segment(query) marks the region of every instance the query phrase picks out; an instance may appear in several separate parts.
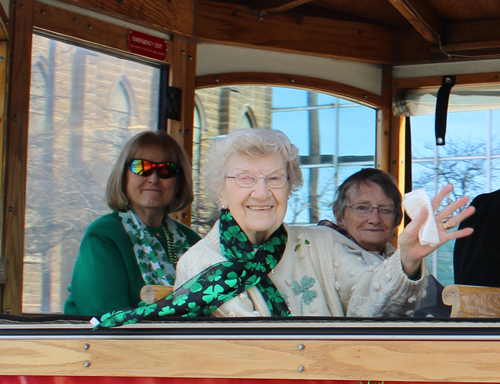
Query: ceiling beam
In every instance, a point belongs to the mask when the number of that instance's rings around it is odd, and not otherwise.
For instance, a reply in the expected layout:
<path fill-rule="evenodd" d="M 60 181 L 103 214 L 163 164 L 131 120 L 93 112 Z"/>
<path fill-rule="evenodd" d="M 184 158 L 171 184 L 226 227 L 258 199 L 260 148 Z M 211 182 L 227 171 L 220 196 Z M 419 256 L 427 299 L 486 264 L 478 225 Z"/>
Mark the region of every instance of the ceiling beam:
<path fill-rule="evenodd" d="M 266 12 L 270 12 L 285 11 L 294 8 L 298 6 L 313 1 L 311 0 L 250 0 L 250 6 L 253 11 Z"/>
<path fill-rule="evenodd" d="M 403 16 L 407 19 L 426 41 L 432 44 L 440 44 L 441 29 L 440 20 L 428 6 L 421 0 L 389 0 Z"/>
<path fill-rule="evenodd" d="M 201 41 L 286 52 L 380 64 L 390 64 L 393 60 L 393 30 L 389 27 L 366 23 L 331 19 L 302 15 L 291 15 L 287 13 L 267 13 L 263 15 L 257 15 L 244 6 L 215 1 L 198 0 L 197 17 L 195 37 Z"/>

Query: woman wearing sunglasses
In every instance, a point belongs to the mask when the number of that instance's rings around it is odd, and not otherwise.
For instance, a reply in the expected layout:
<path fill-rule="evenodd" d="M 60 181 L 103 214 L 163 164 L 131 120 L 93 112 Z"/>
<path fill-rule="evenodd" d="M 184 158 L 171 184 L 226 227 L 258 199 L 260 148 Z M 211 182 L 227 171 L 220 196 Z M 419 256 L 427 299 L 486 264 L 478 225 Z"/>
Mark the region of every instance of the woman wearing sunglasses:
<path fill-rule="evenodd" d="M 65 314 L 96 316 L 120 308 L 137 306 L 140 301 L 140 290 L 145 285 L 174 285 L 177 261 L 186 250 L 201 238 L 186 226 L 170 218 L 167 214 L 181 211 L 192 203 L 193 198 L 190 160 L 185 152 L 171 136 L 161 131 L 146 131 L 132 137 L 121 152 L 108 180 L 105 201 L 113 212 L 103 216 L 90 225 L 82 241 L 79 254 L 75 264 L 70 291 L 64 310 Z"/>

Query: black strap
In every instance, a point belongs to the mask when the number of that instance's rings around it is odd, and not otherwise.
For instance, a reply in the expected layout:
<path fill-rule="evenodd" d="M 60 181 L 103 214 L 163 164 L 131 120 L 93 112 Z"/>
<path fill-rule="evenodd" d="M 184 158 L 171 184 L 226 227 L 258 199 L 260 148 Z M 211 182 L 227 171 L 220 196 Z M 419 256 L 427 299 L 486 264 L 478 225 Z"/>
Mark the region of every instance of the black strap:
<path fill-rule="evenodd" d="M 405 146 L 405 190 L 404 192 L 407 193 L 412 191 L 412 154 L 411 150 L 412 146 L 411 133 L 411 120 L 410 116 L 406 116 L 405 121 L 405 132 L 406 137 Z M 404 223 L 405 227 L 411 220 L 404 210 Z"/>
<path fill-rule="evenodd" d="M 435 116 L 435 125 L 436 145 L 445 145 L 445 139 L 447 119 L 447 112 L 448 106 L 449 96 L 451 89 L 455 84 L 455 76 L 443 76 L 442 80 L 442 84 L 437 94 L 437 98 Z"/>

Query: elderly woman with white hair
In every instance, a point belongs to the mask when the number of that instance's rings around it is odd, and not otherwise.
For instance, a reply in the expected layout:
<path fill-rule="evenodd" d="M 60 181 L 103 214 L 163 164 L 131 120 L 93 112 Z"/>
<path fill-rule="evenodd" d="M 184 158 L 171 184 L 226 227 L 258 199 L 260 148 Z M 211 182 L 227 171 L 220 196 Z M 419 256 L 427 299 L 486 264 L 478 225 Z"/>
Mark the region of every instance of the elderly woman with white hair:
<path fill-rule="evenodd" d="M 105 327 L 134 323 L 144 318 L 150 319 L 165 316 L 226 316 L 230 317 L 279 316 L 403 316 L 418 305 L 418 298 L 424 293 L 426 282 L 425 266 L 421 269 L 422 259 L 438 247 L 422 246 L 418 240 L 418 232 L 426 218 L 426 210 L 413 220 L 400 237 L 400 249 L 384 263 L 368 266 L 370 273 L 364 275 L 373 289 L 352 290 L 349 294 L 339 295 L 337 284 L 337 276 L 350 274 L 336 257 L 333 230 L 324 226 L 291 226 L 283 223 L 290 194 L 303 184 L 299 161 L 298 150 L 282 132 L 273 130 L 239 129 L 214 142 L 206 158 L 202 170 L 206 188 L 214 194 L 221 208 L 220 217 L 206 237 L 184 254 L 178 264 L 174 293 L 155 303 L 102 316 L 100 326 Z M 441 244 L 453 238 L 470 234 L 470 229 L 449 233 L 440 229 Z M 435 219 L 440 220 L 465 204 L 463 199 L 445 208 Z M 404 262 L 422 270 L 418 278 L 406 276 Z M 436 210 L 446 193 L 442 192 L 432 201 Z M 472 213 L 467 210 L 455 216 L 457 223 Z M 349 306 L 351 300 L 363 305 Z"/>

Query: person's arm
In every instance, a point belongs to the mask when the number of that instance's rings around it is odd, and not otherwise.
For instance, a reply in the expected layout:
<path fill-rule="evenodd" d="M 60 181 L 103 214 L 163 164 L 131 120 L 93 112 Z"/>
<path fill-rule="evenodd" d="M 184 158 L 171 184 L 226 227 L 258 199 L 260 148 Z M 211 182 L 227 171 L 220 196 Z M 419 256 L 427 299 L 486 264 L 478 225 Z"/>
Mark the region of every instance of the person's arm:
<path fill-rule="evenodd" d="M 415 279 L 410 279 L 403 270 L 399 250 L 396 253 L 377 266 L 366 266 L 360 274 L 359 279 L 355 286 L 347 307 L 346 315 L 349 317 L 396 317 L 411 316 L 419 304 L 421 299 L 425 294 L 425 289 L 427 285 L 427 278 L 428 272 L 424 262 L 420 269 L 420 275 Z M 341 270 L 337 273 L 348 273 Z"/>
<path fill-rule="evenodd" d="M 120 250 L 116 243 L 109 238 L 98 236 L 94 234 L 86 234 L 81 244 L 80 252 L 75 264 L 71 285 L 71 294 L 70 298 L 74 303 L 78 313 L 82 315 L 98 316 L 111 311 L 127 307 L 134 307 L 138 305 L 138 299 L 131 297 L 131 290 L 133 285 L 137 285 L 136 277 L 131 264 L 127 269 L 125 258 L 130 258 L 130 254 L 124 255 L 125 245 Z"/>

